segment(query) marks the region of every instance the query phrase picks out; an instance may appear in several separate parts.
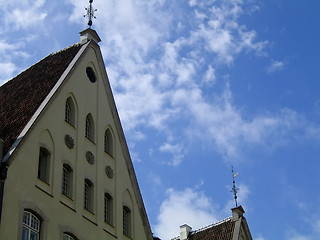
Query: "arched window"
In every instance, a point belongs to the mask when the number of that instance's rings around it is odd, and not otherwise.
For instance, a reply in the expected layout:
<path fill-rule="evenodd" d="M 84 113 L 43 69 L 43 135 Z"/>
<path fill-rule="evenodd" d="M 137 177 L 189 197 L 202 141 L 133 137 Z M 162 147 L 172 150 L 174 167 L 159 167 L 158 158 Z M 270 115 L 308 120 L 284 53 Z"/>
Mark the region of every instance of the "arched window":
<path fill-rule="evenodd" d="M 86 122 L 85 135 L 87 138 L 93 142 L 94 142 L 94 124 L 93 119 L 91 115 L 92 114 L 88 114 L 86 118 Z"/>
<path fill-rule="evenodd" d="M 94 207 L 94 186 L 92 182 L 88 179 L 85 179 L 84 184 L 84 209 L 93 213 Z"/>
<path fill-rule="evenodd" d="M 30 212 L 25 210 L 23 216 L 22 238 L 24 240 L 38 240 L 40 236 L 40 232 L 41 222 L 39 218 L 37 216 Z"/>
<path fill-rule="evenodd" d="M 104 221 L 109 224 L 112 225 L 113 215 L 113 199 L 111 195 L 107 193 L 105 193 L 104 198 Z"/>
<path fill-rule="evenodd" d="M 70 96 L 66 101 L 65 110 L 65 121 L 69 123 L 70 125 L 75 126 L 75 109 L 73 101 L 72 100 Z"/>
<path fill-rule="evenodd" d="M 38 178 L 44 182 L 48 183 L 49 185 L 50 179 L 50 160 L 51 156 L 48 150 L 43 147 L 40 147 L 39 155 L 38 170 Z"/>
<path fill-rule="evenodd" d="M 110 130 L 111 129 L 107 129 L 105 132 L 104 141 L 104 151 L 107 153 L 111 156 L 113 156 L 113 139 L 112 134 Z"/>
<path fill-rule="evenodd" d="M 129 208 L 127 206 L 123 206 L 123 234 L 129 237 L 131 236 L 131 212 Z"/>
<path fill-rule="evenodd" d="M 86 73 L 88 78 L 90 81 L 91 82 L 93 83 L 96 82 L 96 76 L 92 68 L 91 67 L 87 67 L 86 69 Z"/>
<path fill-rule="evenodd" d="M 73 235 L 68 233 L 64 233 L 63 236 L 63 240 L 76 240 L 77 238 L 73 236 Z"/>
<path fill-rule="evenodd" d="M 72 189 L 73 171 L 71 167 L 67 164 L 63 164 L 62 182 L 62 194 L 70 198 L 72 198 Z"/>

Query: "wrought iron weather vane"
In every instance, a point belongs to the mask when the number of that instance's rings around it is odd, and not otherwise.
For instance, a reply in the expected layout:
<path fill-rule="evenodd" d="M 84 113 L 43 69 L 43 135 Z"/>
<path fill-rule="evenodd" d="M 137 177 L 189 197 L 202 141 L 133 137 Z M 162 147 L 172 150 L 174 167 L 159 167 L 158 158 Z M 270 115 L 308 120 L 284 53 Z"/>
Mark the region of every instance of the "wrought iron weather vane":
<path fill-rule="evenodd" d="M 238 206 L 237 201 L 237 195 L 239 188 L 236 188 L 235 182 L 235 178 L 238 174 L 239 173 L 234 173 L 233 166 L 232 167 L 232 171 L 233 181 L 233 185 L 231 193 L 232 191 L 234 195 L 234 198 L 236 207 Z"/>
<path fill-rule="evenodd" d="M 83 16 L 88 18 L 88 25 L 90 29 L 92 25 L 92 19 L 97 17 L 94 16 L 94 14 L 97 10 L 98 9 L 93 9 L 92 4 L 93 0 L 89 0 L 89 7 L 85 8 L 85 9 L 87 12 L 87 14 Z"/>

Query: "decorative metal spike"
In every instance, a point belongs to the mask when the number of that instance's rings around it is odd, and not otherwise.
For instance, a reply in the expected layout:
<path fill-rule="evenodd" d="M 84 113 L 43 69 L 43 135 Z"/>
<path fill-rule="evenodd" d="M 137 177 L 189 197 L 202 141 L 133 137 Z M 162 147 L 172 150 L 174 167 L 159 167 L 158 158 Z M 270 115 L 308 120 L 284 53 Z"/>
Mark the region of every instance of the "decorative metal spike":
<path fill-rule="evenodd" d="M 87 14 L 83 16 L 88 18 L 88 25 L 90 29 L 92 25 L 92 19 L 97 17 L 93 15 L 95 14 L 94 13 L 95 11 L 96 13 L 97 9 L 93 9 L 92 4 L 93 0 L 89 0 L 89 7 L 84 9 L 87 11 Z"/>
<path fill-rule="evenodd" d="M 239 188 L 236 188 L 235 181 L 235 177 L 239 174 L 237 173 L 235 174 L 233 169 L 233 165 L 232 168 L 233 185 L 232 190 L 229 192 L 233 192 L 235 201 L 236 208 L 238 206 L 237 201 L 237 194 L 239 190 Z"/>

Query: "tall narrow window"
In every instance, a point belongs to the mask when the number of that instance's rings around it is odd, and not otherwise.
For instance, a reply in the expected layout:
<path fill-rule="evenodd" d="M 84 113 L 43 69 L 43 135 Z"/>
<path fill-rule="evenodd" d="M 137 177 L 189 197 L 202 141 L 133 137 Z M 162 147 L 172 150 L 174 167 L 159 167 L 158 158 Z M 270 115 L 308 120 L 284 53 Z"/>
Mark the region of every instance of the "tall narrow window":
<path fill-rule="evenodd" d="M 22 240 L 39 240 L 40 234 L 40 219 L 32 213 L 28 211 L 24 211 L 23 218 L 22 236 Z"/>
<path fill-rule="evenodd" d="M 62 194 L 70 198 L 72 198 L 72 188 L 73 172 L 71 167 L 67 164 L 63 164 L 62 182 Z"/>
<path fill-rule="evenodd" d="M 94 142 L 94 124 L 91 114 L 88 114 L 86 118 L 86 122 L 85 135 L 87 138 L 93 142 Z"/>
<path fill-rule="evenodd" d="M 67 99 L 65 109 L 65 121 L 69 123 L 71 122 L 71 107 L 69 102 Z"/>
<path fill-rule="evenodd" d="M 73 101 L 71 97 L 68 97 L 67 101 L 66 99 L 65 108 L 65 121 L 67 122 L 74 127 L 75 127 L 75 106 Z"/>
<path fill-rule="evenodd" d="M 105 192 L 104 201 L 104 207 L 105 211 L 104 212 L 104 221 L 109 224 L 112 225 L 112 218 L 113 210 L 112 212 L 113 204 L 113 200 L 110 194 L 106 193 Z"/>
<path fill-rule="evenodd" d="M 105 131 L 104 142 L 104 151 L 107 153 L 111 156 L 113 156 L 113 140 L 112 135 L 110 129 L 108 129 Z"/>
<path fill-rule="evenodd" d="M 38 178 L 43 181 L 49 184 L 50 178 L 50 154 L 48 150 L 42 147 L 40 147 L 39 155 L 38 170 Z"/>
<path fill-rule="evenodd" d="M 131 213 L 130 209 L 126 206 L 124 206 L 123 209 L 123 234 L 129 237 L 131 236 Z"/>
<path fill-rule="evenodd" d="M 85 179 L 84 186 L 84 208 L 89 211 L 93 213 L 93 209 L 94 199 L 93 200 L 94 192 L 94 186 L 92 182 L 88 179 Z"/>
<path fill-rule="evenodd" d="M 87 67 L 86 69 L 86 73 L 88 78 L 90 81 L 90 82 L 94 83 L 96 81 L 96 77 L 94 72 L 92 68 L 91 67 Z"/>

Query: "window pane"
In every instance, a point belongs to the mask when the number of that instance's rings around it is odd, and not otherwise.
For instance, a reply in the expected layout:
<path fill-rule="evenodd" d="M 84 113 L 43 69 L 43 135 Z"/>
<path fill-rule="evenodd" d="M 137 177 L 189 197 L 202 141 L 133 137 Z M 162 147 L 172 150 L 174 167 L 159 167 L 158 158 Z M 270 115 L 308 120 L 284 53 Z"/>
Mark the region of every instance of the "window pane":
<path fill-rule="evenodd" d="M 86 129 L 85 136 L 90 139 L 91 139 L 91 132 L 90 129 L 91 131 L 90 127 L 91 129 L 90 122 L 90 121 L 88 117 L 86 119 Z"/>
<path fill-rule="evenodd" d="M 105 141 L 104 145 L 105 149 L 105 152 L 108 153 L 110 152 L 109 147 L 109 141 L 107 132 L 105 132 Z"/>
<path fill-rule="evenodd" d="M 29 240 L 29 232 L 30 230 L 23 226 L 22 233 L 22 240 Z"/>
<path fill-rule="evenodd" d="M 64 234 L 63 240 L 74 240 L 74 238 L 67 234 Z"/>
<path fill-rule="evenodd" d="M 123 209 L 123 233 L 127 236 L 129 236 L 129 222 L 127 221 L 129 221 L 128 217 L 129 219 L 129 214 L 127 210 L 125 209 Z"/>
<path fill-rule="evenodd" d="M 30 240 L 38 240 L 39 238 L 39 234 L 36 232 L 31 231 L 30 238 Z"/>
<path fill-rule="evenodd" d="M 112 209 L 112 200 L 111 196 L 110 196 L 106 194 L 105 197 L 104 201 L 105 213 L 104 218 L 105 222 L 111 224 L 112 222 L 111 223 Z"/>
<path fill-rule="evenodd" d="M 23 219 L 22 236 L 22 240 L 37 240 L 39 239 L 40 225 L 40 221 L 36 216 L 31 213 L 27 211 L 24 211 Z"/>
<path fill-rule="evenodd" d="M 50 154 L 46 149 L 42 148 L 40 148 L 39 158 L 38 171 L 38 178 L 43 181 L 47 183 L 49 183 L 49 177 L 50 159 Z"/>
<path fill-rule="evenodd" d="M 85 182 L 84 197 L 84 208 L 87 210 L 89 210 L 89 185 Z"/>
<path fill-rule="evenodd" d="M 29 225 L 30 221 L 30 213 L 28 212 L 24 212 L 23 219 L 23 223 L 27 225 Z"/>
<path fill-rule="evenodd" d="M 72 174 L 71 169 L 68 169 L 68 168 L 64 166 L 63 168 L 62 185 L 62 193 L 65 195 L 69 197 L 71 197 L 71 183 L 72 185 L 71 180 L 72 176 L 70 175 Z"/>
<path fill-rule="evenodd" d="M 71 110 L 70 105 L 68 101 L 66 101 L 65 112 L 65 121 L 69 123 L 71 123 Z"/>
<path fill-rule="evenodd" d="M 31 222 L 30 227 L 33 228 L 33 229 L 38 231 L 39 229 L 39 220 L 32 215 L 31 218 Z"/>

